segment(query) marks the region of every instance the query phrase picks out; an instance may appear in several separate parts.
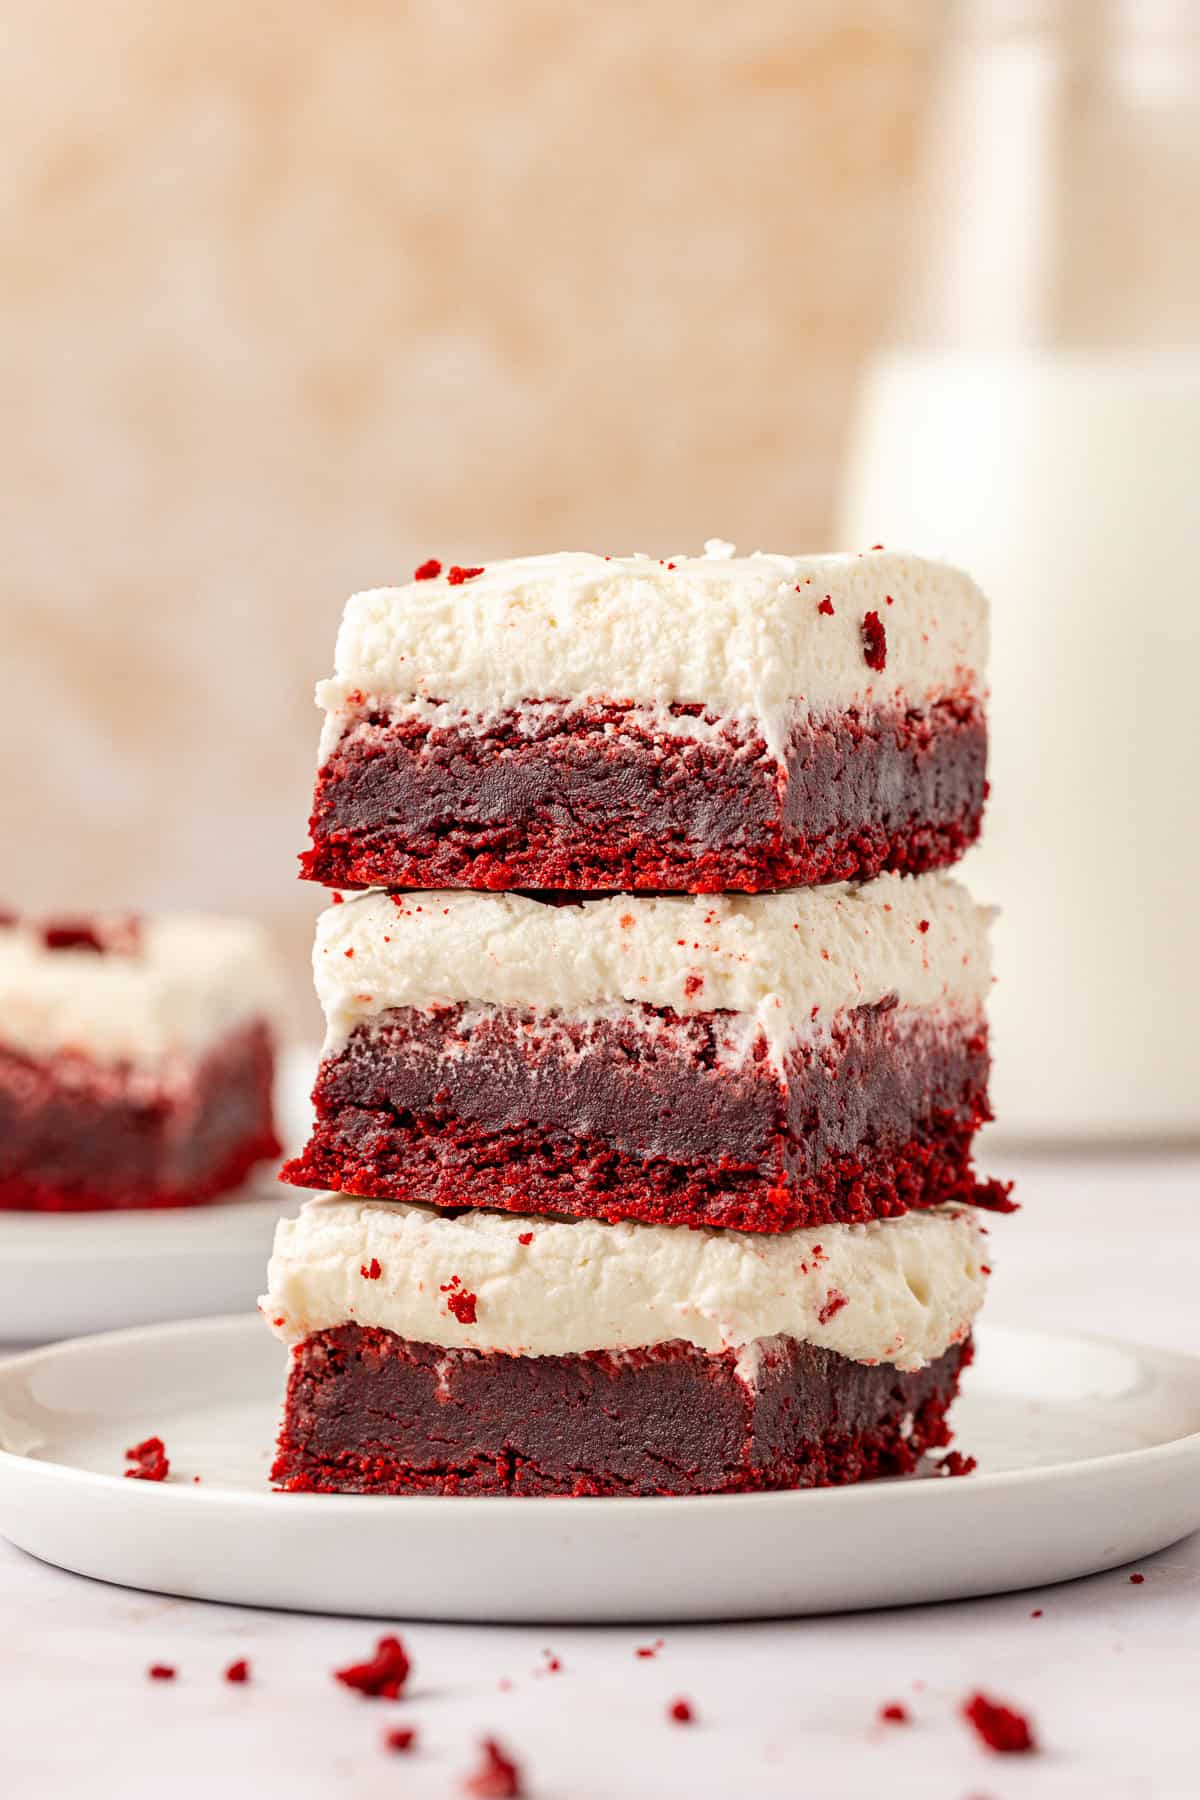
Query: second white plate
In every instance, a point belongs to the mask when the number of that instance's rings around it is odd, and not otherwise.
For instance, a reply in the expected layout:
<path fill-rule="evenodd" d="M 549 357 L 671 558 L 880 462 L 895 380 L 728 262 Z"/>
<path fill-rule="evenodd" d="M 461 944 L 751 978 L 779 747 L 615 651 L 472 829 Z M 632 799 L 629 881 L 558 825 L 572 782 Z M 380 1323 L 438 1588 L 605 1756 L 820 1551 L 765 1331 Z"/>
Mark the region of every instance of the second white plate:
<path fill-rule="evenodd" d="M 402 1619 L 599 1622 L 778 1616 L 956 1598 L 1037 1585 L 1106 1569 L 1161 1549 L 1200 1526 L 1200 1360 L 1101 1340 L 985 1326 L 956 1416 L 959 1446 L 978 1457 L 981 1471 L 969 1479 L 918 1479 L 812 1492 L 685 1499 L 470 1499 L 281 1495 L 269 1491 L 268 1472 L 284 1373 L 281 1350 L 255 1316 L 133 1330 L 52 1346 L 0 1364 L 0 1533 L 43 1560 L 107 1581 L 201 1599 Z M 163 1485 L 122 1479 L 124 1449 L 153 1433 L 165 1439 L 173 1473 Z"/>

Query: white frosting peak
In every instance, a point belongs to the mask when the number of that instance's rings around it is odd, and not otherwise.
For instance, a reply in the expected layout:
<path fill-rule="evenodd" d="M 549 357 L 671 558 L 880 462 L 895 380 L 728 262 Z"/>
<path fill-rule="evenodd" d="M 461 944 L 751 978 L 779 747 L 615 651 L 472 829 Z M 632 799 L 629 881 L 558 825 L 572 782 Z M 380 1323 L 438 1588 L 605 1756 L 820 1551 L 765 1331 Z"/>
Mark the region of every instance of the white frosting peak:
<path fill-rule="evenodd" d="M 325 1195 L 306 1203 L 297 1218 L 280 1220 L 261 1308 L 276 1334 L 289 1344 L 347 1321 L 384 1328 L 413 1341 L 535 1356 L 636 1349 L 679 1339 L 713 1353 L 782 1335 L 819 1345 L 857 1361 L 917 1369 L 966 1336 L 985 1293 L 986 1240 L 974 1209 L 949 1206 L 862 1225 L 830 1225 L 776 1235 L 509 1216 L 480 1210 L 445 1215 L 420 1206 Z M 474 1295 L 476 1320 L 464 1323 L 447 1305 L 448 1294 Z M 375 1260 L 379 1278 L 363 1276 Z"/>

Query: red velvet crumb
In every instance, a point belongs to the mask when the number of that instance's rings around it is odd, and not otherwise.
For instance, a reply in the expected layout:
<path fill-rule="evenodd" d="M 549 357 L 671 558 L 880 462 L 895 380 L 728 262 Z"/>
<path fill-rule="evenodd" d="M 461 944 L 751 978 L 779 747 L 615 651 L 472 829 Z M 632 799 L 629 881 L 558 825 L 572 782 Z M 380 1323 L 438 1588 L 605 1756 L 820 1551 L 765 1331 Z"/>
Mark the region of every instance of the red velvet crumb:
<path fill-rule="evenodd" d="M 125 1451 L 125 1460 L 136 1465 L 123 1471 L 127 1478 L 158 1482 L 166 1479 L 169 1472 L 169 1463 L 162 1440 L 157 1437 L 151 1437 Z"/>
<path fill-rule="evenodd" d="M 418 1735 L 413 1727 L 389 1729 L 384 1736 L 384 1746 L 389 1752 L 398 1753 L 407 1753 L 415 1747 Z"/>
<path fill-rule="evenodd" d="M 489 1738 L 481 1743 L 481 1759 L 478 1769 L 464 1782 L 464 1791 L 480 1800 L 521 1800 L 522 1790 L 520 1771 L 516 1763 L 506 1754 L 495 1740 Z"/>
<path fill-rule="evenodd" d="M 690 974 L 685 978 L 684 987 L 685 997 L 690 998 L 703 988 L 705 978 L 694 974 Z"/>
<path fill-rule="evenodd" d="M 163 1664 L 154 1664 L 149 1666 L 147 1673 L 149 1678 L 156 1681 L 170 1681 L 176 1678 L 177 1671 L 174 1666 Z"/>
<path fill-rule="evenodd" d="M 454 1275 L 448 1283 L 442 1284 L 441 1291 L 447 1295 L 447 1310 L 462 1324 L 467 1325 L 477 1323 L 477 1296 L 461 1287 L 459 1275 Z"/>
<path fill-rule="evenodd" d="M 817 610 L 819 614 L 827 616 L 834 616 L 834 609 L 830 595 L 827 593 L 818 605 Z"/>
<path fill-rule="evenodd" d="M 529 1245 L 533 1240 L 533 1231 L 527 1231 L 518 1235 L 518 1243 L 524 1246 Z"/>
<path fill-rule="evenodd" d="M 841 1310 L 849 1303 L 848 1297 L 835 1288 L 831 1288 L 827 1292 L 826 1299 L 818 1314 L 818 1323 L 822 1325 L 826 1324 Z"/>
<path fill-rule="evenodd" d="M 246 1659 L 239 1659 L 230 1663 L 224 1671 L 224 1678 L 227 1683 L 238 1685 L 247 1683 L 250 1678 L 250 1665 Z"/>
<path fill-rule="evenodd" d="M 0 929 L 7 929 L 15 927 L 19 922 L 19 914 L 14 910 L 4 907 L 0 907 Z"/>
<path fill-rule="evenodd" d="M 1043 1617 L 1043 1609 L 1039 1607 L 1032 1610 L 1030 1616 L 1032 1618 L 1039 1618 Z"/>
<path fill-rule="evenodd" d="M 133 916 L 124 919 L 103 921 L 85 917 L 47 920 L 41 927 L 41 936 L 44 947 L 52 951 L 82 949 L 97 954 L 134 954 L 141 948 L 141 922 Z"/>
<path fill-rule="evenodd" d="M 331 903 L 335 905 L 344 903 L 344 897 L 342 893 L 334 890 L 331 894 Z"/>
<path fill-rule="evenodd" d="M 347 959 L 351 959 L 354 957 L 355 953 L 354 947 L 349 947 L 344 950 L 344 955 Z"/>
<path fill-rule="evenodd" d="M 975 1457 L 965 1456 L 957 1450 L 951 1450 L 938 1462 L 938 1474 L 949 1477 L 964 1477 L 976 1471 L 978 1465 Z"/>
<path fill-rule="evenodd" d="M 989 1749 L 1001 1754 L 1029 1753 L 1037 1748 L 1029 1721 L 1020 1713 L 977 1692 L 963 1706 L 963 1716 L 971 1724 L 982 1741 Z"/>
<path fill-rule="evenodd" d="M 484 566 L 470 567 L 463 567 L 455 565 L 448 570 L 447 579 L 450 585 L 460 585 L 466 581 L 476 577 L 484 572 Z"/>
<path fill-rule="evenodd" d="M 414 570 L 413 577 L 414 581 L 423 581 L 433 579 L 440 575 L 442 566 L 439 560 L 431 558 L 423 562 Z"/>
<path fill-rule="evenodd" d="M 918 922 L 918 931 L 923 934 L 927 934 L 930 928 L 930 923 L 927 919 L 923 919 Z"/>
<path fill-rule="evenodd" d="M 647 1659 L 655 1657 L 660 1649 L 664 1647 L 664 1640 L 658 1638 L 652 1645 L 635 1647 L 635 1657 L 642 1659 Z"/>
<path fill-rule="evenodd" d="M 867 666 L 876 671 L 882 671 L 886 664 L 886 635 L 884 626 L 877 612 L 872 610 L 866 613 L 861 628 L 864 657 Z"/>
<path fill-rule="evenodd" d="M 372 1257 L 369 1264 L 360 1265 L 360 1274 L 363 1279 L 370 1280 L 378 1280 L 382 1274 L 381 1266 L 377 1258 Z"/>
<path fill-rule="evenodd" d="M 674 1722 L 682 1724 L 689 1724 L 695 1721 L 695 1713 L 692 1704 L 686 1699 L 680 1698 L 672 1702 L 668 1709 L 668 1716 Z"/>
<path fill-rule="evenodd" d="M 399 1638 L 390 1634 L 378 1640 L 374 1654 L 369 1660 L 334 1671 L 335 1679 L 369 1697 L 397 1699 L 401 1694 L 411 1669 L 411 1663 Z"/>
<path fill-rule="evenodd" d="M 900 1703 L 891 1703 L 881 1707 L 879 1711 L 879 1718 L 882 1722 L 900 1724 L 906 1724 L 911 1722 L 911 1717 L 907 1707 Z"/>
<path fill-rule="evenodd" d="M 1145 1579 L 1144 1574 L 1138 1573 L 1134 1573 L 1129 1576 L 1129 1583 L 1136 1585 L 1140 1585 L 1144 1583 Z"/>

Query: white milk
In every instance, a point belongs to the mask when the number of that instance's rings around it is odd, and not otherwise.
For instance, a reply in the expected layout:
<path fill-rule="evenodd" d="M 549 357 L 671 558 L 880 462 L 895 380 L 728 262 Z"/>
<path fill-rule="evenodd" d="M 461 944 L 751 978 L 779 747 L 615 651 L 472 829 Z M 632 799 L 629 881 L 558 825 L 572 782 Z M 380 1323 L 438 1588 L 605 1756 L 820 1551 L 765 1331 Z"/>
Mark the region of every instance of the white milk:
<path fill-rule="evenodd" d="M 1185 1135 L 1200 1125 L 1200 352 L 997 352 L 889 353 L 868 373 L 848 465 L 838 539 L 848 549 L 877 542 L 945 556 L 973 573 L 993 599 L 991 792 L 983 844 L 963 866 L 976 894 L 1003 907 L 996 931 L 997 986 L 993 1005 L 997 1131 L 1016 1136 Z"/>

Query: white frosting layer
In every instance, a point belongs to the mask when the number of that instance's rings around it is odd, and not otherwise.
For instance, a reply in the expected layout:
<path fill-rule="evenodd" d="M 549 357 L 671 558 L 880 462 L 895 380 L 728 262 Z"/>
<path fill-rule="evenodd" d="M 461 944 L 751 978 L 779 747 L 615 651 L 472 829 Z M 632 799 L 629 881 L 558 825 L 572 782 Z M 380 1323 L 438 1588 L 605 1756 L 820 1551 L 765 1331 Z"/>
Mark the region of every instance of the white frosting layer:
<path fill-rule="evenodd" d="M 248 920 L 196 915 L 167 915 L 142 922 L 140 948 L 130 954 L 76 949 L 47 950 L 37 930 L 23 925 L 0 929 L 0 1042 L 36 1057 L 73 1049 L 100 1061 L 155 1067 L 177 1054 L 193 1056 L 235 1026 L 256 1017 L 272 1017 L 278 1005 L 278 980 L 265 931 Z"/>
<path fill-rule="evenodd" d="M 409 1340 L 530 1356 L 641 1348 L 680 1339 L 712 1353 L 782 1335 L 828 1348 L 855 1361 L 919 1368 L 965 1337 L 984 1297 L 986 1242 L 975 1210 L 950 1206 L 865 1225 L 831 1225 L 776 1235 L 517 1217 L 484 1211 L 445 1215 L 425 1207 L 326 1195 L 306 1203 L 297 1218 L 280 1220 L 261 1309 L 278 1336 L 292 1344 L 317 1331 L 348 1322 L 385 1328 Z M 463 1291 L 476 1297 L 476 1322 L 462 1323 L 446 1302 Z M 381 1268 L 377 1279 L 366 1278 L 374 1258 Z"/>
<path fill-rule="evenodd" d="M 803 557 L 757 554 L 739 559 L 714 539 L 704 557 L 658 559 L 567 553 L 496 562 L 458 586 L 440 578 L 358 594 L 349 601 L 337 640 L 335 677 L 317 688 L 317 701 L 330 715 L 322 742 L 323 756 L 364 710 L 402 710 L 407 702 L 442 701 L 454 709 L 484 716 L 533 701 L 629 700 L 662 713 L 672 703 L 702 704 L 716 714 L 754 723 L 777 754 L 793 716 L 897 700 L 922 705 L 948 693 L 982 693 L 987 647 L 987 602 L 970 578 L 945 564 L 895 552 Z M 877 672 L 865 663 L 861 626 L 866 612 L 876 611 L 887 633 L 886 665 Z M 817 610 L 828 594 L 833 615 Z"/>
<path fill-rule="evenodd" d="M 328 1022 L 327 1053 L 339 1047 L 357 1023 L 388 1008 L 473 1002 L 574 1013 L 625 1001 L 690 1013 L 727 1010 L 752 1017 L 775 1049 L 785 1044 L 797 1028 L 894 994 L 903 1006 L 976 1009 L 990 989 L 989 911 L 976 905 L 962 885 L 942 874 L 914 878 L 886 875 L 859 886 L 843 884 L 755 896 L 612 896 L 559 907 L 514 894 L 444 891 L 395 895 L 376 890 L 325 910 L 318 921 L 313 959 L 316 988 Z"/>

